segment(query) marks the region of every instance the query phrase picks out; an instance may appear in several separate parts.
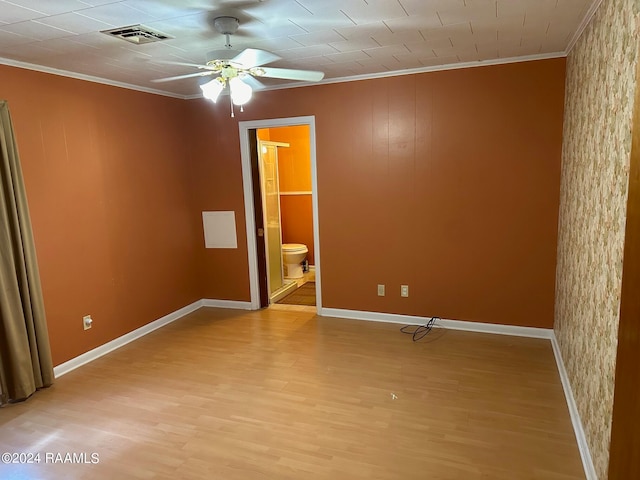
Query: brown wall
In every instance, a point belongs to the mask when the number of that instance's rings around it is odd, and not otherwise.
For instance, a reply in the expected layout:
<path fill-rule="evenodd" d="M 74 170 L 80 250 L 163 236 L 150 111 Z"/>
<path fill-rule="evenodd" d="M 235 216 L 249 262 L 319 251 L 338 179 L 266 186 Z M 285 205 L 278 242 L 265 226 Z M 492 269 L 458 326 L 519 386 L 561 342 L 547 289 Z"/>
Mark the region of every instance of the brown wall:
<path fill-rule="evenodd" d="M 250 295 L 245 216 L 244 211 L 241 162 L 237 120 L 241 119 L 240 113 L 236 111 L 236 119 L 231 118 L 227 96 L 225 101 L 221 101 L 217 104 L 206 101 L 194 101 L 184 102 L 189 109 L 189 114 L 184 119 L 190 134 L 190 148 L 192 161 L 191 179 L 190 183 L 194 197 L 195 207 L 191 213 L 193 222 L 202 222 L 201 211 L 235 211 L 238 249 L 205 249 L 203 240 L 199 243 L 195 253 L 197 265 L 197 280 L 203 298 L 225 300 L 250 301 Z M 235 128 L 227 128 L 230 124 Z"/>
<path fill-rule="evenodd" d="M 319 213 L 323 307 L 422 315 L 438 315 L 446 318 L 549 328 L 553 323 L 553 308 L 564 83 L 564 58 L 266 92 L 256 95 L 243 114 L 231 119 L 226 108 L 195 100 L 190 104 L 196 115 L 210 115 L 225 152 L 224 166 L 205 163 L 198 179 L 225 177 L 227 195 L 216 198 L 242 211 L 242 193 L 237 120 L 316 115 Z M 247 283 L 227 284 L 225 293 L 236 299 L 248 299 Z M 387 284 L 387 297 L 376 297 L 376 283 Z M 401 283 L 410 284 L 410 298 L 400 298 L 399 292 Z M 247 267 L 245 259 L 235 264 L 239 270 Z M 218 299 L 213 282 L 208 294 Z"/>
<path fill-rule="evenodd" d="M 59 364 L 202 298 L 197 282 L 195 252 L 200 244 L 201 224 L 193 221 L 190 191 L 186 131 L 182 126 L 187 106 L 184 101 L 4 66 L 0 66 L 1 96 L 8 101 L 22 164 L 37 250 L 54 363 Z M 94 318 L 93 329 L 83 332 L 82 317 L 89 314 Z"/>
<path fill-rule="evenodd" d="M 560 59 L 257 93 L 245 113 L 230 119 L 227 107 L 199 100 L 183 101 L 4 66 L 0 66 L 3 98 L 9 101 L 25 175 L 55 364 L 61 363 L 201 298 L 240 300 L 250 299 L 238 129 L 237 120 L 316 115 L 323 306 L 521 325 L 550 327 L 552 323 L 564 61 Z M 204 249 L 201 222 L 202 210 L 235 210 L 238 234 L 238 249 Z M 85 333 L 80 326 L 83 314 L 94 317 L 94 327 Z M 406 300 L 399 297 L 399 284 L 409 283 L 412 295 Z M 376 297 L 376 283 L 386 283 L 388 297 Z"/>

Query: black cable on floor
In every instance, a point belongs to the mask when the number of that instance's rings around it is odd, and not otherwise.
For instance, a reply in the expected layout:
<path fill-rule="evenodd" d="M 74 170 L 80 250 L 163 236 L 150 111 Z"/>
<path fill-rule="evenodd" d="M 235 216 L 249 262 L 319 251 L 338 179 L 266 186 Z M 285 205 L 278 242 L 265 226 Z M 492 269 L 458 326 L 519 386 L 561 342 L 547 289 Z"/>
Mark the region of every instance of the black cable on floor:
<path fill-rule="evenodd" d="M 399 330 L 403 333 L 412 335 L 412 340 L 415 342 L 421 339 L 428 334 L 431 330 L 437 319 L 439 320 L 439 317 L 433 317 L 424 325 L 406 325 Z"/>

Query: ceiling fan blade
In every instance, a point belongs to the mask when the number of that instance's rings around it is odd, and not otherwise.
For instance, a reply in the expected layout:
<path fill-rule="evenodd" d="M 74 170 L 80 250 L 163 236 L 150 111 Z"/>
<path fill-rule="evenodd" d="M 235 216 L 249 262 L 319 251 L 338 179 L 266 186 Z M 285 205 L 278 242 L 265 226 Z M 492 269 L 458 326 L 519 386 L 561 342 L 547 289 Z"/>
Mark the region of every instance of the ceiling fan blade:
<path fill-rule="evenodd" d="M 158 60 L 153 60 L 149 63 L 168 65 L 187 66 L 202 69 L 207 69 L 211 68 L 206 65 L 202 64 L 198 64 L 183 62 L 172 61 Z"/>
<path fill-rule="evenodd" d="M 224 49 L 214 50 L 206 53 L 206 58 L 207 62 L 217 60 L 230 60 L 241 53 L 239 50 L 227 48 L 228 49 Z"/>
<path fill-rule="evenodd" d="M 305 81 L 321 81 L 324 77 L 324 73 L 319 71 L 303 70 L 290 69 L 267 67 L 261 67 L 259 68 L 264 71 L 263 77 Z"/>
<path fill-rule="evenodd" d="M 249 48 L 247 48 L 231 59 L 232 62 L 241 64 L 246 69 L 267 64 L 281 59 L 281 57 L 273 53 L 264 50 Z"/>
<path fill-rule="evenodd" d="M 200 72 L 175 76 L 156 79 L 150 80 L 155 83 L 160 83 L 195 77 L 206 76 L 215 74 L 217 72 L 210 71 L 205 72 Z"/>
<path fill-rule="evenodd" d="M 256 78 L 254 76 L 250 75 L 244 75 L 240 77 L 243 82 L 251 86 L 254 91 L 264 89 L 266 86 Z"/>

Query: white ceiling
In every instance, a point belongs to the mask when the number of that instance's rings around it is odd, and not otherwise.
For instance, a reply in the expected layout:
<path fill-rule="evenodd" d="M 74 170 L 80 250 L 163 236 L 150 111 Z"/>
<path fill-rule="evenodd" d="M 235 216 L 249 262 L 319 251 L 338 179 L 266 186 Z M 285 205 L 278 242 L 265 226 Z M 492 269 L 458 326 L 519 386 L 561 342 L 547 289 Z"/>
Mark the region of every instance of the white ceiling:
<path fill-rule="evenodd" d="M 212 28 L 212 19 L 223 14 L 240 18 L 240 28 L 231 41 L 235 50 L 250 47 L 264 49 L 278 54 L 282 59 L 268 66 L 325 71 L 325 82 L 429 70 L 473 64 L 503 62 L 516 57 L 541 58 L 566 55 L 601 0 L 120 0 L 0 0 L 0 63 L 49 71 L 55 69 L 80 78 L 94 77 L 107 83 L 126 84 L 133 88 L 186 98 L 200 95 L 200 77 L 154 84 L 152 79 L 199 71 L 193 67 L 155 64 L 154 60 L 204 63 L 207 52 L 224 48 L 225 38 Z M 104 34 L 99 31 L 141 23 L 175 38 L 161 42 L 137 45 Z M 286 81 L 266 79 L 262 82 L 271 87 L 294 84 Z"/>

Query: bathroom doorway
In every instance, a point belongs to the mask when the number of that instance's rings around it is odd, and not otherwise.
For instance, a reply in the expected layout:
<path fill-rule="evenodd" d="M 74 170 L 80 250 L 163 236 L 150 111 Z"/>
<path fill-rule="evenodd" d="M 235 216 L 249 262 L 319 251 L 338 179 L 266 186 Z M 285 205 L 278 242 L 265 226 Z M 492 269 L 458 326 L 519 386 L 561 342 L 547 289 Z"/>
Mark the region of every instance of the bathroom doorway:
<path fill-rule="evenodd" d="M 259 129 L 257 133 L 258 171 L 260 179 L 260 191 L 262 207 L 262 218 L 265 249 L 266 277 L 269 303 L 276 303 L 294 291 L 297 286 L 295 280 L 285 277 L 285 273 L 283 254 L 283 241 L 282 214 L 280 202 L 281 191 L 280 186 L 280 172 L 279 151 L 290 147 L 290 143 L 273 141 L 264 139 L 270 137 L 271 129 Z M 256 211 L 256 215 L 260 215 L 260 212 Z"/>
<path fill-rule="evenodd" d="M 315 305 L 317 312 L 321 312 L 321 301 L 316 167 L 315 156 L 315 117 L 295 117 L 290 118 L 243 122 L 239 122 L 244 190 L 251 297 L 252 308 L 262 308 L 278 302 L 299 305 Z"/>

